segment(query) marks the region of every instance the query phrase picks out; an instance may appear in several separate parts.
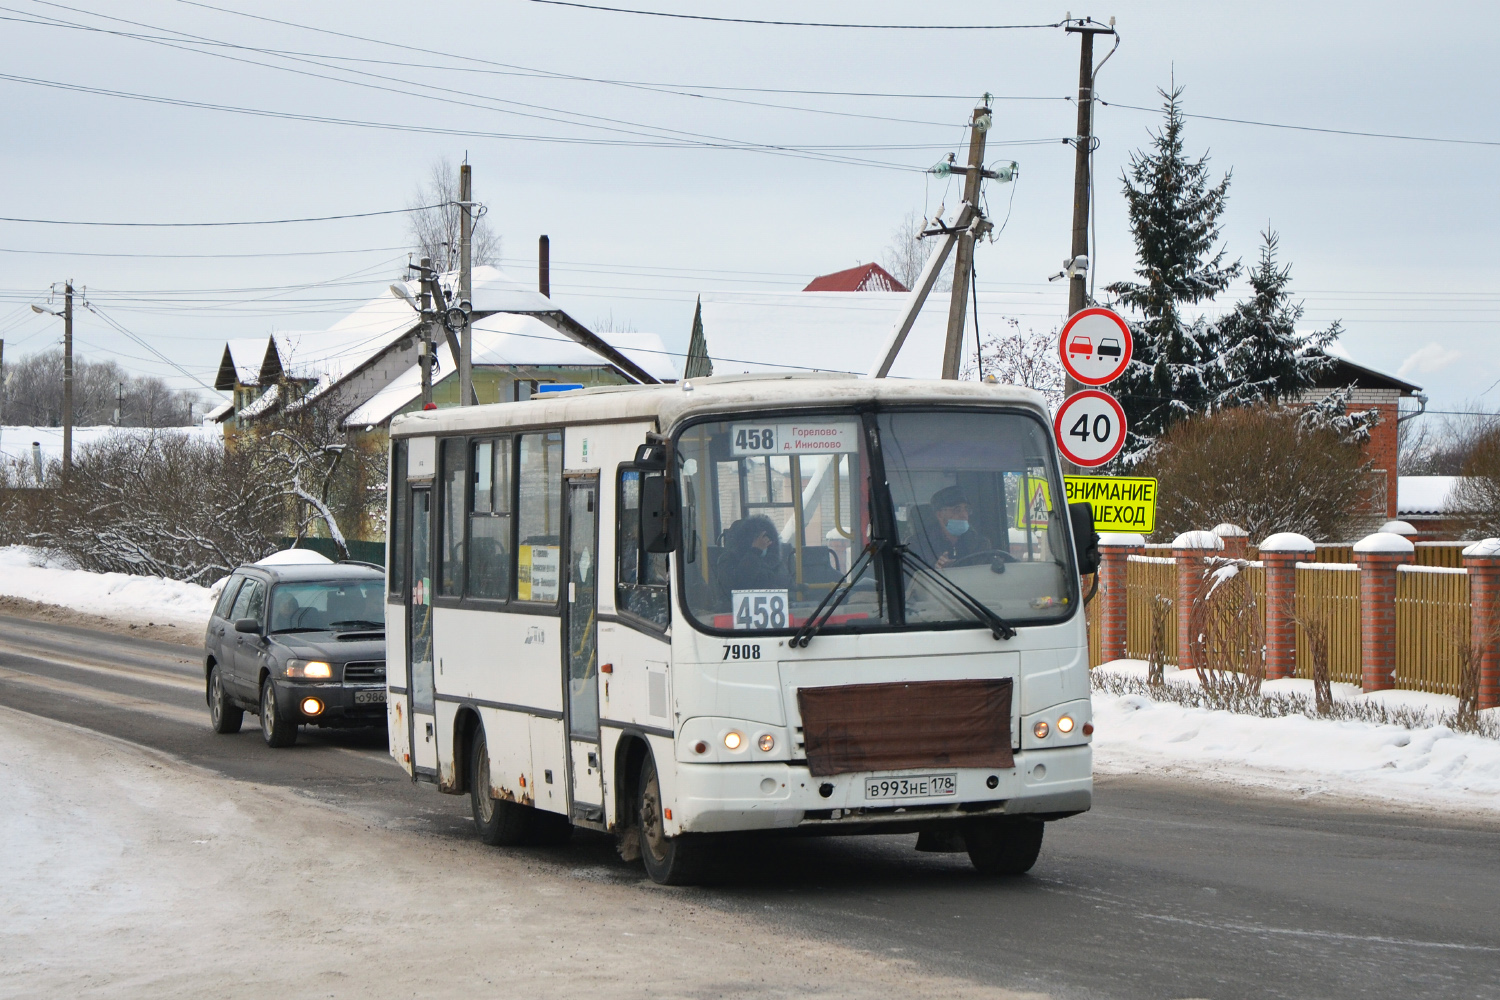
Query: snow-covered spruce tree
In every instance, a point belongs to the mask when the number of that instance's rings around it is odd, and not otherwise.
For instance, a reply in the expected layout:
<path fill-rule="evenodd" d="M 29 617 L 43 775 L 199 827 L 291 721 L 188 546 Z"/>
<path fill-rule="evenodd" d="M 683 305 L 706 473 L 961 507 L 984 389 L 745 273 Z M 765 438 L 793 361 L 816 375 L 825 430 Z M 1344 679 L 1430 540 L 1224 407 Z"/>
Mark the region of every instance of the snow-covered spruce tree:
<path fill-rule="evenodd" d="M 1226 383 L 1213 403 L 1217 407 L 1290 400 L 1314 385 L 1318 377 L 1334 364 L 1326 349 L 1342 332 L 1337 320 L 1325 330 L 1311 333 L 1298 333 L 1296 326 L 1303 314 L 1303 304 L 1292 301 L 1290 290 L 1290 265 L 1278 264 L 1279 235 L 1269 228 L 1264 231 L 1259 261 L 1249 274 L 1253 297 L 1237 305 L 1233 312 L 1218 321 Z"/>
<path fill-rule="evenodd" d="M 1217 326 L 1201 318 L 1186 320 L 1181 307 L 1211 300 L 1240 274 L 1240 262 L 1225 263 L 1226 250 L 1217 248 L 1231 174 L 1211 185 L 1207 153 L 1193 161 L 1184 153 L 1184 121 L 1180 101 L 1182 88 L 1175 87 L 1169 92 L 1163 91 L 1165 123 L 1153 136 L 1152 148 L 1134 153 L 1122 179 L 1138 261 L 1137 281 L 1121 281 L 1106 287 L 1122 306 L 1139 317 L 1132 329 L 1135 344 L 1132 362 L 1112 388 L 1125 410 L 1131 426 L 1126 455 L 1139 457 L 1176 418 L 1208 409 L 1225 387 L 1226 377 L 1221 358 L 1222 341 Z"/>

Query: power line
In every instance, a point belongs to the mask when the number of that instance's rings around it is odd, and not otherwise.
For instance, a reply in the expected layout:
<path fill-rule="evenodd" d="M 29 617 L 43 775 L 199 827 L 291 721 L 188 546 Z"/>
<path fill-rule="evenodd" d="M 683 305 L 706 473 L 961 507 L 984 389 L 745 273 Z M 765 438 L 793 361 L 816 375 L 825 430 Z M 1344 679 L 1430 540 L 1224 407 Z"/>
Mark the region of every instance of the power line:
<path fill-rule="evenodd" d="M 1181 117 L 1270 128 L 1326 134 L 1448 144 L 1472 145 L 1493 147 L 1500 146 L 1500 140 L 1461 139 L 1306 126 L 1210 115 L 1181 113 Z M 1101 99 L 1100 103 L 1110 107 L 1116 107 L 1159 115 L 1162 109 L 1144 107 L 1105 101 Z"/>
<path fill-rule="evenodd" d="M 676 19 L 724 23 L 792 27 L 840 28 L 889 30 L 1021 30 L 1059 27 L 1063 22 L 1039 24 L 1005 24 L 933 25 L 782 21 L 711 16 L 612 7 L 580 3 L 569 0 L 528 0 L 534 3 L 603 12 Z"/>
<path fill-rule="evenodd" d="M 379 252 L 406 251 L 409 247 L 395 247 L 316 251 L 292 251 L 257 253 L 209 253 L 187 254 L 119 253 L 68 251 L 47 251 L 0 248 L 0 253 L 30 255 L 112 258 L 169 259 L 229 259 L 343 255 Z"/>
<path fill-rule="evenodd" d="M 444 207 L 445 203 L 418 207 L 327 216 L 280 219 L 212 222 L 111 222 L 72 220 L 59 220 L 13 217 L 0 217 L 0 221 L 21 223 L 74 226 L 137 227 L 160 228 L 255 226 L 330 221 L 402 214 Z"/>

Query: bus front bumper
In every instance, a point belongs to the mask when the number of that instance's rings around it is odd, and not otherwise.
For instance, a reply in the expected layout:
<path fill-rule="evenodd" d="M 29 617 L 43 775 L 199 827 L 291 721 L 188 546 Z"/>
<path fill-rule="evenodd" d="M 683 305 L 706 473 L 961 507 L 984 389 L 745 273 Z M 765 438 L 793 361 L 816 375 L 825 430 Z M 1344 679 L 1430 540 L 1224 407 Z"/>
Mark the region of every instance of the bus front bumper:
<path fill-rule="evenodd" d="M 1026 814 L 1055 819 L 1090 809 L 1092 793 L 1092 749 L 1090 745 L 1015 752 L 1013 769 L 932 767 L 914 770 L 850 773 L 814 778 L 804 762 L 772 762 L 749 764 L 678 764 L 671 799 L 672 819 L 666 822 L 668 835 L 799 828 L 855 833 L 872 828 L 909 828 L 979 815 Z M 925 776 L 954 776 L 956 792 L 904 798 L 867 798 L 867 779 L 918 778 Z"/>

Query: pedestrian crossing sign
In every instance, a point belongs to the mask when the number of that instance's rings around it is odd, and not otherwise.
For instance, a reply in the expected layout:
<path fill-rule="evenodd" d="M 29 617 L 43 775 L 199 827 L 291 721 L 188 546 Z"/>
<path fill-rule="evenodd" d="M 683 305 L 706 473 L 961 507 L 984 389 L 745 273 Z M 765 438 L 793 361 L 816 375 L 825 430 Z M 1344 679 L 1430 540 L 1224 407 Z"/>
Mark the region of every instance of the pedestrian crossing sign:
<path fill-rule="evenodd" d="M 1024 493 L 1023 502 L 1016 505 L 1016 528 L 1045 527 L 1049 522 L 1052 508 L 1049 485 L 1045 479 L 1028 479 L 1023 480 Z"/>

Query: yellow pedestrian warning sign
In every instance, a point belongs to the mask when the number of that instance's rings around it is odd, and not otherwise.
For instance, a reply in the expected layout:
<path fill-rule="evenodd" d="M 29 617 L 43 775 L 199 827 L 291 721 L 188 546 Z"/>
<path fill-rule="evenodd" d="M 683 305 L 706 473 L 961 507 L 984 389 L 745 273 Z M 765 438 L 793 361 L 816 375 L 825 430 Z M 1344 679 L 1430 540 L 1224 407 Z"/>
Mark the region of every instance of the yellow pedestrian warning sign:
<path fill-rule="evenodd" d="M 1127 532 L 1148 534 L 1154 530 L 1157 490 L 1157 480 L 1153 478 L 1139 478 L 1108 476 L 1064 476 L 1068 503 L 1087 501 L 1093 509 L 1096 530 L 1103 532 Z"/>
<path fill-rule="evenodd" d="M 1023 481 L 1027 492 L 1023 503 L 1017 504 L 1015 527 L 1023 529 L 1029 527 L 1044 527 L 1048 525 L 1051 508 L 1050 492 L 1048 482 L 1044 479 L 1028 479 Z"/>

